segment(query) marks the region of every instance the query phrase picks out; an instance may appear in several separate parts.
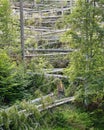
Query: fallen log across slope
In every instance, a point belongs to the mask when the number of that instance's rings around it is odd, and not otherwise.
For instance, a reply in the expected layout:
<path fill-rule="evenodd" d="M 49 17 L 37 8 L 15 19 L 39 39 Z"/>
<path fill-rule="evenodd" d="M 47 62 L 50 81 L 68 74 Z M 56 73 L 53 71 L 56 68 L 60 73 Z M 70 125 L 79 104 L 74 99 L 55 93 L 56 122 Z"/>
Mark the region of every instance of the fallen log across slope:
<path fill-rule="evenodd" d="M 27 51 L 38 52 L 72 52 L 76 50 L 72 49 L 38 49 L 32 48 L 28 48 L 24 50 L 27 52 Z"/>
<path fill-rule="evenodd" d="M 64 75 L 58 74 L 51 74 L 45 73 L 43 74 L 46 78 L 47 77 L 59 78 L 63 78 L 68 79 L 69 77 Z M 27 74 L 32 75 L 36 75 L 34 74 L 39 75 L 43 75 L 40 73 L 27 72 Z"/>
<path fill-rule="evenodd" d="M 70 53 L 65 52 L 67 53 L 55 53 L 43 54 L 37 54 L 25 55 L 25 57 L 29 58 L 33 57 L 37 57 L 42 56 L 40 57 L 45 56 L 50 56 L 63 55 L 68 55 Z"/>
<path fill-rule="evenodd" d="M 47 102 L 44 106 L 44 104 L 36 105 L 33 103 L 34 105 L 34 109 L 39 111 L 40 112 L 41 112 L 54 108 L 65 104 L 69 102 L 73 102 L 75 99 L 75 97 L 66 97 L 68 98 L 64 98 L 57 100 L 56 100 L 53 102 L 48 104 Z M 26 113 L 26 117 L 33 115 L 35 114 L 33 113 L 28 113 L 29 111 L 28 112 L 25 108 L 24 110 L 18 111 L 18 114 L 24 113 L 24 116 Z M 1 124 L 0 123 L 0 128 L 3 129 L 3 127 L 5 124 L 0 122 Z M 5 113 L 7 110 L 9 113 L 10 109 L 9 107 L 8 109 L 4 109 Z M 8 124 L 9 126 L 12 122 L 12 120 L 9 120 Z M 3 117 L 0 117 L 1 120 L 3 120 Z M 48 95 L 44 96 L 47 97 L 47 96 Z M 36 100 L 35 98 L 34 102 Z M 31 105 L 31 102 L 30 103 Z"/>
<path fill-rule="evenodd" d="M 75 100 L 75 97 L 70 97 L 66 98 L 62 98 L 64 99 L 62 100 L 63 99 L 57 100 L 57 102 L 54 102 L 54 103 L 47 106 L 43 108 L 38 108 L 38 109 L 40 112 L 50 109 L 57 107 L 61 105 L 63 105 L 69 102 L 71 102 Z"/>
<path fill-rule="evenodd" d="M 66 97 L 58 100 L 56 100 L 51 103 L 46 103 L 38 105 L 35 105 L 35 106 L 38 110 L 40 112 L 50 109 L 63 105 L 69 102 L 73 102 L 75 99 L 75 97 L 68 97 L 66 98 Z M 26 112 L 26 110 L 22 110 L 20 111 L 19 112 L 19 113 Z M 52 98 L 53 100 L 53 97 Z M 32 114 L 32 113 L 31 112 L 31 114 Z"/>

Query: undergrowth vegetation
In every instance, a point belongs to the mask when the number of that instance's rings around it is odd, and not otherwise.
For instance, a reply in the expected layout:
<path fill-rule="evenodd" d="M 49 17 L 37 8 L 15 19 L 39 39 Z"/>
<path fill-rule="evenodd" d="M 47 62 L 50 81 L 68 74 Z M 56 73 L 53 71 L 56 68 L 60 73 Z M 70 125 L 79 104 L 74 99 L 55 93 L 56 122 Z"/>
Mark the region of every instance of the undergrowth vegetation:
<path fill-rule="evenodd" d="M 2 109 L 0 112 L 0 125 L 3 129 L 4 130 L 15 130 L 28 130 L 32 129 L 32 130 L 36 129 L 39 130 L 44 129 L 42 130 L 49 129 L 54 129 L 58 130 L 59 129 L 64 130 L 62 129 L 68 130 L 69 128 L 73 130 L 75 129 L 78 130 L 84 130 L 88 129 L 93 128 L 93 124 L 90 118 L 90 115 L 85 112 L 83 112 L 74 108 L 72 111 L 69 107 L 69 105 L 66 105 L 66 107 L 63 107 L 51 110 L 45 111 L 41 113 L 38 110 L 35 105 L 36 104 L 31 104 L 24 101 L 19 104 L 19 106 L 17 106 L 15 105 L 5 110 Z M 65 112 L 64 110 L 65 108 Z"/>

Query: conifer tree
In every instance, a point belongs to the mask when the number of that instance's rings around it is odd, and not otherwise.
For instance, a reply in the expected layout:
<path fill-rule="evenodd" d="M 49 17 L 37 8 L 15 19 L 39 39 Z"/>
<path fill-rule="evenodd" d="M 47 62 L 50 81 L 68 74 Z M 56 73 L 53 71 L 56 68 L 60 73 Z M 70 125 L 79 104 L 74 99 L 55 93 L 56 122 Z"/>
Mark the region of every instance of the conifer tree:
<path fill-rule="evenodd" d="M 16 28 L 15 23 L 16 25 L 16 20 L 14 17 L 13 19 L 11 5 L 10 6 L 10 1 L 8 0 L 0 0 L 0 48 L 6 49 L 4 48 L 8 49 L 8 47 L 13 46 L 15 45 L 16 41 L 15 42 L 16 34 Z"/>
<path fill-rule="evenodd" d="M 66 23 L 70 25 L 70 30 L 65 33 L 62 38 L 62 41 L 65 41 L 69 43 L 69 46 L 76 50 L 76 51 L 72 53 L 70 57 L 71 57 L 70 61 L 71 61 L 66 71 L 67 74 L 70 78 L 71 82 L 75 82 L 79 77 L 81 80 L 80 84 L 79 82 L 77 88 L 77 93 L 80 97 L 82 94 L 85 104 L 87 105 L 95 100 L 97 103 L 97 101 L 99 97 L 102 101 L 104 94 L 103 95 L 104 87 L 104 24 L 103 26 L 104 17 L 103 10 L 104 6 L 104 2 L 100 0 L 78 0 L 75 7 L 74 8 L 71 15 L 67 17 L 66 18 Z"/>
<path fill-rule="evenodd" d="M 12 102 L 12 103 L 19 99 L 22 99 L 25 95 L 25 88 L 27 84 L 26 80 L 24 78 L 24 74 L 21 68 L 19 68 L 17 69 L 15 62 L 12 62 L 12 61 L 8 55 L 4 52 L 5 51 L 0 49 L 0 104 L 8 104 Z"/>

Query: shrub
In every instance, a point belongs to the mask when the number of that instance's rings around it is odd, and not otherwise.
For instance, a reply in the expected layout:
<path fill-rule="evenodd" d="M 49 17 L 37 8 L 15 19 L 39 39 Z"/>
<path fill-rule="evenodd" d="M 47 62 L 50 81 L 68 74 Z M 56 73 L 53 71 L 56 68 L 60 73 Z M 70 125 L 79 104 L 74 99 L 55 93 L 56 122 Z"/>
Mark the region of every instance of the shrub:
<path fill-rule="evenodd" d="M 9 104 L 10 103 L 15 101 L 15 100 L 23 98 L 24 94 L 22 93 L 24 93 L 25 85 L 24 76 L 23 76 L 24 74 L 21 75 L 21 74 L 23 71 L 20 73 L 20 72 L 17 68 L 15 63 L 11 61 L 7 54 L 5 52 L 1 51 L 0 54 L 0 102 L 3 103 Z"/>

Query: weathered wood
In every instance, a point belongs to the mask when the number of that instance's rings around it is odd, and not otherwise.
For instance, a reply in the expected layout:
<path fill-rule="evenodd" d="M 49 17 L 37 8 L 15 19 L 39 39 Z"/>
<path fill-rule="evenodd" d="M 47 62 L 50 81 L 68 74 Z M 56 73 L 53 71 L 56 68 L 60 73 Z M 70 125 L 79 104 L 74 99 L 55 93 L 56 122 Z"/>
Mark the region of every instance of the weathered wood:
<path fill-rule="evenodd" d="M 68 97 L 66 98 L 65 98 L 58 100 L 53 101 L 50 105 L 50 102 L 49 104 L 47 103 L 43 105 L 44 104 L 42 104 L 35 106 L 37 105 L 33 106 L 36 107 L 39 112 L 42 112 L 47 110 L 52 109 L 59 106 L 63 105 L 67 103 L 72 102 L 75 100 L 75 97 Z M 20 111 L 19 110 L 18 114 L 24 113 L 27 111 L 25 109 Z M 5 111 L 9 111 L 11 109 L 9 108 L 7 109 L 5 109 Z M 29 113 L 27 116 L 33 115 L 33 113 Z M 0 127 L 3 127 L 4 125 L 5 124 L 1 124 Z M 13 121 L 11 120 L 10 120 L 9 124 Z M 35 101 L 37 99 L 33 100 Z M 46 96 L 47 98 L 47 95 Z M 30 101 L 30 103 L 31 103 L 31 102 Z M 33 103 L 34 103 L 34 102 L 33 102 Z"/>
<path fill-rule="evenodd" d="M 49 27 L 41 26 L 37 27 L 39 26 L 35 26 L 35 29 L 43 29 L 52 30 L 53 28 L 54 27 Z M 30 25 L 30 27 L 31 27 L 31 26 Z M 32 27 L 33 27 L 33 26 L 32 25 Z"/>
<path fill-rule="evenodd" d="M 25 54 L 24 53 L 24 24 L 23 11 L 23 2 L 24 1 L 20 0 L 20 24 L 21 38 L 21 49 L 22 59 L 24 60 L 25 55 L 24 57 Z"/>
<path fill-rule="evenodd" d="M 56 19 L 61 17 L 62 16 L 58 16 L 54 15 L 55 16 L 51 15 L 53 16 L 34 16 L 34 18 L 38 18 L 45 19 L 55 19 L 56 21 Z"/>
<path fill-rule="evenodd" d="M 61 55 L 67 55 L 69 53 L 64 53 L 66 52 L 62 53 L 56 53 L 44 54 L 35 54 L 25 55 L 25 57 L 29 58 L 33 57 L 44 56 L 42 57 L 46 56 L 50 56 Z"/>
<path fill-rule="evenodd" d="M 55 77 L 60 78 L 66 78 L 67 79 L 71 77 L 69 77 L 64 75 L 56 74 L 51 74 L 45 73 L 42 75 L 46 76 L 46 77 L 50 77 L 57 78 Z M 82 77 L 77 77 L 76 79 L 83 81 L 86 79 Z M 36 74 L 32 72 L 27 72 L 27 74 L 31 74 L 29 75 L 34 74 Z M 39 73 L 36 73 L 37 75 L 41 75 L 43 74 Z"/>
<path fill-rule="evenodd" d="M 71 29 L 64 29 L 62 30 L 51 30 L 48 32 L 40 32 L 42 33 L 38 34 L 38 37 L 42 37 L 41 38 L 47 35 L 51 35 L 56 34 L 54 35 L 58 34 L 63 33 Z M 25 35 L 25 37 L 31 37 L 35 38 L 37 35 L 36 36 L 32 35 Z"/>
<path fill-rule="evenodd" d="M 36 103 L 49 97 L 53 97 L 55 95 L 52 93 L 50 94 L 49 94 L 45 96 L 43 96 L 39 98 L 37 98 L 33 100 L 29 101 L 29 103 Z"/>
<path fill-rule="evenodd" d="M 68 77 L 64 75 L 56 74 L 51 74 L 45 73 L 43 74 L 46 78 L 47 77 L 59 78 L 63 78 L 68 79 Z M 43 75 L 40 73 L 27 72 L 27 74 L 32 75 L 36 74 L 39 75 Z"/>
<path fill-rule="evenodd" d="M 69 102 L 71 102 L 75 100 L 75 97 L 71 97 L 67 98 L 64 98 L 66 99 L 60 102 L 60 100 L 56 103 L 54 103 L 50 105 L 43 108 L 39 108 L 39 110 L 40 112 L 50 109 L 57 107 L 61 105 L 63 105 Z"/>
<path fill-rule="evenodd" d="M 24 8 L 24 12 L 25 10 L 27 14 L 28 14 L 32 13 L 30 14 L 35 13 L 40 13 L 38 12 L 45 13 L 52 13 L 53 12 L 54 13 L 60 11 L 62 11 L 62 9 L 58 8 L 52 8 L 54 9 L 50 8 L 46 10 L 41 10 L 41 12 L 38 8 L 37 10 L 30 8 L 25 8 L 24 6 L 23 10 Z M 11 8 L 17 10 L 18 12 L 20 7 L 15 6 L 11 6 Z M 66 11 L 72 8 L 68 7 L 67 8 L 63 8 L 63 11 Z"/>
<path fill-rule="evenodd" d="M 52 25 L 56 23 L 56 20 L 48 20 L 47 21 L 43 21 L 41 22 L 42 26 L 44 24 L 52 24 Z"/>
<path fill-rule="evenodd" d="M 63 29 L 61 30 L 56 30 L 46 33 L 41 34 L 44 35 L 48 35 L 52 34 L 65 32 L 71 29 Z"/>
<path fill-rule="evenodd" d="M 75 50 L 73 49 L 65 49 L 67 50 L 63 49 L 36 49 L 32 48 L 28 48 L 24 50 L 27 51 L 31 52 L 29 51 L 34 52 L 73 52 Z"/>
<path fill-rule="evenodd" d="M 35 106 L 38 110 L 40 112 L 46 111 L 46 110 L 54 108 L 65 104 L 69 102 L 73 102 L 75 99 L 75 97 L 68 97 L 66 98 L 65 98 L 53 101 L 51 104 L 49 103 L 42 104 Z M 26 110 L 23 110 L 19 111 L 19 113 L 23 113 L 27 111 Z M 29 114 L 32 115 L 32 113 Z"/>
<path fill-rule="evenodd" d="M 43 28 L 39 28 L 31 27 L 26 27 L 23 29 L 34 31 L 44 32 L 45 31 L 50 31 L 50 29 L 46 28 L 48 29 Z"/>
<path fill-rule="evenodd" d="M 60 34 L 65 32 L 66 31 L 70 29 L 53 30 L 52 31 L 52 26 L 50 31 L 50 26 L 49 28 L 47 27 L 42 28 L 41 25 L 45 23 L 49 23 L 49 22 L 53 24 L 55 23 L 58 18 L 62 17 L 62 15 L 58 15 L 58 11 L 61 11 L 63 13 L 65 11 L 70 9 L 71 8 L 70 5 L 68 5 L 64 7 L 63 8 L 62 1 L 58 0 L 62 3 L 57 3 L 59 5 L 55 5 L 54 1 L 50 1 L 52 5 L 49 5 L 49 3 L 45 4 L 47 3 L 40 4 L 34 3 L 38 6 L 31 8 L 33 3 L 28 3 L 24 2 L 23 8 L 24 12 L 27 16 L 28 18 L 28 14 L 30 16 L 32 16 L 37 19 L 40 18 L 44 21 L 40 21 L 39 28 L 35 28 L 34 26 L 30 27 L 25 27 L 25 30 L 27 31 L 26 29 L 30 29 L 30 30 L 32 34 L 33 35 L 29 34 L 32 36 L 27 36 L 26 34 L 24 39 L 27 40 L 28 37 L 34 38 L 38 43 L 39 41 L 39 45 L 40 45 L 42 40 L 46 43 L 54 42 L 58 42 L 59 40 L 58 34 L 59 36 Z M 25 58 L 30 58 L 36 56 L 48 56 L 61 55 L 65 55 L 69 52 L 72 52 L 72 50 L 70 50 L 66 49 L 68 50 L 60 49 L 62 50 L 55 49 L 57 50 L 53 49 L 37 49 L 33 50 L 33 52 L 33 53 L 36 52 L 60 52 L 59 54 L 57 53 L 41 54 L 29 54 L 25 54 Z M 20 7 L 19 6 L 19 2 L 15 4 L 15 3 L 14 1 L 14 5 L 16 5 L 19 10 Z M 47 15 L 47 13 L 51 13 L 51 15 Z M 12 7 L 16 9 L 16 7 L 14 7 L 16 6 Z M 56 35 L 57 33 L 57 37 L 55 37 Z M 38 25 L 39 24 L 35 25 L 38 26 Z M 53 7 L 51 6 L 54 5 Z M 45 8 L 42 7 L 44 6 Z M 31 14 L 34 13 L 33 15 Z M 26 18 L 25 16 L 24 19 Z M 55 1 L 57 2 L 57 0 Z M 51 34 L 51 38 L 50 36 Z M 32 50 L 28 50 L 31 51 Z M 41 7 L 43 8 L 40 8 Z M 35 22 L 35 19 L 34 20 Z"/>
<path fill-rule="evenodd" d="M 50 73 L 63 72 L 64 68 L 55 68 L 53 69 L 44 69 L 44 70 L 47 74 Z"/>
<path fill-rule="evenodd" d="M 44 37 L 46 35 L 51 35 L 55 34 L 55 36 L 57 32 L 57 34 L 60 33 L 58 34 L 63 33 L 71 29 L 62 29 L 60 30 L 46 30 L 49 32 L 40 32 L 42 33 L 38 34 L 38 38 L 39 36 Z M 39 31 L 41 30 L 33 28 L 29 28 L 27 28 L 31 30 L 32 29 L 32 31 L 37 31 L 35 30 Z M 36 37 L 34 35 L 30 35 L 30 38 L 31 37 Z M 29 36 L 29 35 L 25 35 L 25 36 Z M 36 36 L 37 36 L 37 35 L 36 34 Z"/>
<path fill-rule="evenodd" d="M 64 75 L 52 74 L 43 74 L 47 77 L 51 77 L 58 78 L 66 78 L 67 80 L 68 77 Z"/>
<path fill-rule="evenodd" d="M 36 35 L 25 35 L 25 39 L 28 38 L 35 38 L 35 39 L 37 42 L 41 40 L 47 41 L 50 42 L 48 41 L 53 41 L 54 42 L 59 41 L 59 38 L 56 36 L 55 38 L 54 36 L 52 37 L 49 36 L 48 38 L 48 35 L 47 35 L 38 34 L 38 37 L 36 33 Z M 47 37 L 46 38 L 46 36 L 47 36 Z"/>

